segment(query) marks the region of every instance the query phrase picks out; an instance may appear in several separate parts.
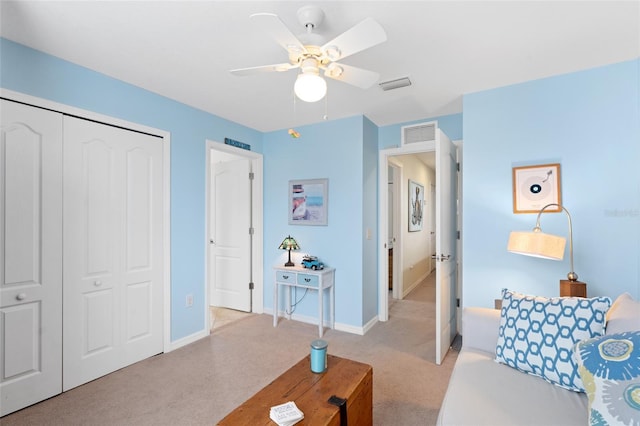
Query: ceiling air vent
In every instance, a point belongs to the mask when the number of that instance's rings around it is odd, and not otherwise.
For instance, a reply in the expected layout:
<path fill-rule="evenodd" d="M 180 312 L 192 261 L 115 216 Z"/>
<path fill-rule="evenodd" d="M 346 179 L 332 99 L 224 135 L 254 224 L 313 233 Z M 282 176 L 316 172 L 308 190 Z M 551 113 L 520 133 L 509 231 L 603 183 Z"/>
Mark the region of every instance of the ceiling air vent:
<path fill-rule="evenodd" d="M 379 86 L 385 91 L 396 89 L 409 86 L 412 84 L 409 78 L 408 77 L 398 78 L 400 79 L 391 80 L 379 83 Z"/>
<path fill-rule="evenodd" d="M 431 121 L 408 126 L 403 126 L 401 129 L 402 134 L 401 135 L 402 145 L 405 145 L 422 142 L 427 142 L 434 141 L 437 128 L 437 121 Z"/>

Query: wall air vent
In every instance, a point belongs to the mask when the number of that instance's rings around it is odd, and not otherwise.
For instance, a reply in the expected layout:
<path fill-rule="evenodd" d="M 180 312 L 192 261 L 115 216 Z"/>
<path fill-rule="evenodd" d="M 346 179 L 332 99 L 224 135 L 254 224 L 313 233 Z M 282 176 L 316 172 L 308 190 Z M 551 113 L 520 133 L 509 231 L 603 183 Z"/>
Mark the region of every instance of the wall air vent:
<path fill-rule="evenodd" d="M 403 146 L 415 143 L 435 141 L 437 126 L 437 121 L 432 121 L 401 127 L 401 141 Z"/>

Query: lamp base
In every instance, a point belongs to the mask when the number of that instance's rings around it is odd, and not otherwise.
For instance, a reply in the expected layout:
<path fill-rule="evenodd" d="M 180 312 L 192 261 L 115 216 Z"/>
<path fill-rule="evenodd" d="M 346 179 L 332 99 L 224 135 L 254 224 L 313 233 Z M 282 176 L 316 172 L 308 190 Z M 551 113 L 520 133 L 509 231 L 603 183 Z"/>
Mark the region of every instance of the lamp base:
<path fill-rule="evenodd" d="M 292 267 L 296 265 L 292 262 L 290 261 L 288 262 L 287 262 L 283 265 L 286 267 Z"/>
<path fill-rule="evenodd" d="M 560 280 L 560 297 L 580 297 L 587 298 L 587 285 L 585 282 L 565 280 Z"/>

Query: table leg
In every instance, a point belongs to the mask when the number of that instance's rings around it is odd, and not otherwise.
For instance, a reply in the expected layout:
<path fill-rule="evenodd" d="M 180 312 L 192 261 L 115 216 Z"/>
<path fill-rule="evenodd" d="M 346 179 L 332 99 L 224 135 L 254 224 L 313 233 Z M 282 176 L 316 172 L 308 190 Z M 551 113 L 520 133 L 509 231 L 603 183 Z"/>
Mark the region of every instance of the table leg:
<path fill-rule="evenodd" d="M 287 319 L 291 320 L 292 313 L 291 298 L 292 286 L 288 284 L 288 290 L 286 294 L 286 300 L 287 312 L 286 310 Z"/>
<path fill-rule="evenodd" d="M 335 329 L 335 300 L 334 289 L 335 285 L 331 285 L 330 290 L 330 327 L 331 329 Z"/>
<path fill-rule="evenodd" d="M 318 289 L 319 309 L 319 337 L 323 336 L 323 297 L 324 290 L 321 284 Z"/>
<path fill-rule="evenodd" d="M 278 322 L 278 288 L 279 286 L 277 282 L 276 282 L 274 286 L 273 313 L 273 326 L 276 327 Z"/>

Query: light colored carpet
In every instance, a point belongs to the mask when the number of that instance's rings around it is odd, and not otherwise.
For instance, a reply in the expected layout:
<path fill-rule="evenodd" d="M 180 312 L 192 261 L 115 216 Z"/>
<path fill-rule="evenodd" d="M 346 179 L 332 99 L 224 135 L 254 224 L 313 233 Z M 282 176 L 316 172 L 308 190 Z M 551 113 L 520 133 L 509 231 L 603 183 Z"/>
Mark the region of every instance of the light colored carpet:
<path fill-rule="evenodd" d="M 317 337 L 317 326 L 281 319 L 277 328 L 272 327 L 272 316 L 251 314 L 214 329 L 209 337 L 169 353 L 150 358 L 30 407 L 2 418 L 1 425 L 195 425 L 214 424 L 309 353 L 309 343 Z M 373 368 L 374 425 L 431 425 L 435 423 L 457 353 L 450 350 L 441 367 L 434 364 L 435 307 L 431 296 L 436 290 L 431 276 L 404 300 L 391 303 L 389 322 L 376 324 L 364 337 L 328 329 L 325 334 L 329 353 L 370 364 Z M 423 301 L 414 295 L 424 293 Z"/>

